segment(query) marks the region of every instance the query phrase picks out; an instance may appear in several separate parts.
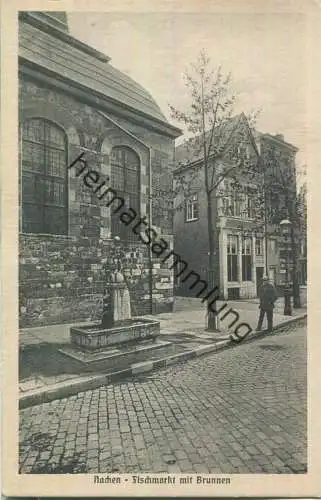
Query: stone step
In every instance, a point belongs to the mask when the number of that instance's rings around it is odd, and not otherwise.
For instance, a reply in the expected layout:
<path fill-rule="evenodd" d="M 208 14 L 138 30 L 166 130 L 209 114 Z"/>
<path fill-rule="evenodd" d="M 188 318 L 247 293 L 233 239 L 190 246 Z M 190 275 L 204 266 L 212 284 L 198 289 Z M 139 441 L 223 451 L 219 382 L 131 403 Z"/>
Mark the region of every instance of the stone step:
<path fill-rule="evenodd" d="M 122 370 L 128 368 L 134 363 L 139 363 L 159 359 L 172 354 L 177 353 L 177 346 L 170 342 L 156 339 L 152 340 L 142 341 L 132 346 L 123 346 L 119 345 L 108 349 L 92 351 L 82 350 L 77 347 L 72 345 L 59 349 L 59 352 L 81 363 L 83 370 L 90 372 L 101 370 L 105 372 L 109 370 Z"/>

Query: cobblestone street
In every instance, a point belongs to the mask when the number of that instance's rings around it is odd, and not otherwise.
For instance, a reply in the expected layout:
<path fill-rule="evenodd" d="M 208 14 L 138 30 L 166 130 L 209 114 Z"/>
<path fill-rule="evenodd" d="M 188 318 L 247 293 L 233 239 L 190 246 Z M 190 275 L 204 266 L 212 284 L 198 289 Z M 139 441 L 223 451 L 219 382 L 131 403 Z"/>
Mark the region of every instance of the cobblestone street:
<path fill-rule="evenodd" d="M 20 473 L 74 473 L 147 472 L 162 473 L 306 473 L 306 326 L 298 326 L 241 345 L 156 372 L 59 400 L 22 410 L 20 420 Z"/>

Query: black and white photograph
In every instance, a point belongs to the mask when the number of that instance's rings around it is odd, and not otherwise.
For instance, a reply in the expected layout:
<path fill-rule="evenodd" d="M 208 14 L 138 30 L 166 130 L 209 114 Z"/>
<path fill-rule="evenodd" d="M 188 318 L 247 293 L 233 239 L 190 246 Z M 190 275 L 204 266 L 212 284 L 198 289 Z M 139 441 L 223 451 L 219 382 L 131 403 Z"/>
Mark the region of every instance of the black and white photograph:
<path fill-rule="evenodd" d="M 88 477 L 97 495 L 118 495 L 121 487 L 139 488 L 157 495 L 161 487 L 228 495 L 228 487 L 242 475 L 281 478 L 288 480 L 311 473 L 308 449 L 308 364 L 307 337 L 308 283 L 307 246 L 310 151 L 320 131 L 309 123 L 308 89 L 311 66 L 308 49 L 312 15 L 309 9 L 285 8 L 284 3 L 272 0 L 265 2 L 227 2 L 230 8 L 202 8 L 184 9 L 183 3 L 170 2 L 158 9 L 76 9 L 61 10 L 65 4 L 44 1 L 44 10 L 28 8 L 17 9 L 17 166 L 17 196 L 17 315 L 18 454 L 15 475 L 26 478 Z"/>

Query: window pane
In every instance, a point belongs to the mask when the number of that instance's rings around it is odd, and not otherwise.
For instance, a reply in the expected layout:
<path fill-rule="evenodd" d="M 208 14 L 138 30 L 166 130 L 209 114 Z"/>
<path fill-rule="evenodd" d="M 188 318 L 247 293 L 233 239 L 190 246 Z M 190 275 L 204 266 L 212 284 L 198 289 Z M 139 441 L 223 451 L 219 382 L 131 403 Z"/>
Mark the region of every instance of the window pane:
<path fill-rule="evenodd" d="M 43 193 L 43 201 L 44 203 L 48 203 L 52 202 L 53 195 L 52 190 L 52 183 L 51 179 L 42 179 Z"/>
<path fill-rule="evenodd" d="M 28 120 L 23 123 L 22 131 L 23 137 L 23 138 L 33 142 L 43 143 L 45 138 L 44 135 L 44 123 L 46 123 L 42 120 L 36 119 L 31 119 L 33 120 Z"/>
<path fill-rule="evenodd" d="M 37 172 L 43 171 L 44 161 L 44 149 L 43 145 L 38 144 L 25 141 L 23 141 L 22 148 L 22 166 L 23 170 L 27 170 Z"/>
<path fill-rule="evenodd" d="M 263 239 L 261 238 L 257 238 L 256 241 L 256 255 L 262 255 L 263 253 Z"/>
<path fill-rule="evenodd" d="M 124 171 L 123 167 L 117 164 L 112 163 L 111 168 L 111 184 L 113 188 L 117 191 L 122 190 L 124 190 Z"/>
<path fill-rule="evenodd" d="M 47 149 L 47 159 L 46 157 L 47 172 L 45 172 L 49 175 L 56 176 L 64 178 L 66 174 L 66 156 L 65 152 L 53 149 Z"/>
<path fill-rule="evenodd" d="M 252 242 L 251 238 L 247 237 L 244 237 L 242 241 L 242 254 L 249 255 L 251 255 L 252 251 Z"/>
<path fill-rule="evenodd" d="M 195 203 L 194 201 L 193 209 L 194 207 L 194 212 L 193 214 L 195 219 L 197 219 L 199 216 L 199 208 L 197 200 Z"/>
<path fill-rule="evenodd" d="M 139 184 L 138 180 L 138 176 L 136 171 L 132 170 L 127 170 L 126 173 L 126 191 L 129 192 L 137 193 Z"/>
<path fill-rule="evenodd" d="M 129 199 L 128 206 L 133 209 L 137 212 L 139 212 L 139 197 L 136 195 L 131 194 L 130 196 L 129 194 Z"/>
<path fill-rule="evenodd" d="M 52 192 L 53 194 L 53 202 L 57 205 L 62 205 L 62 207 L 65 203 L 65 197 L 66 187 L 64 183 L 60 181 L 54 181 L 52 182 L 53 188 Z"/>
<path fill-rule="evenodd" d="M 228 276 L 228 281 L 229 281 L 233 280 L 231 278 L 231 255 L 229 255 L 227 256 L 227 260 Z"/>
<path fill-rule="evenodd" d="M 65 202 L 65 186 L 63 182 L 52 180 L 54 179 L 43 179 L 44 204 L 52 204 L 64 206 Z"/>
<path fill-rule="evenodd" d="M 238 268 L 237 270 L 238 257 L 237 255 L 233 255 L 232 258 L 232 281 L 237 281 L 238 279 Z"/>
<path fill-rule="evenodd" d="M 124 163 L 124 161 L 122 152 L 122 148 L 113 148 L 111 155 L 111 162 L 117 164 L 119 164 L 121 167 Z"/>
<path fill-rule="evenodd" d="M 30 233 L 37 233 L 42 232 L 42 216 L 43 218 L 42 208 L 40 205 L 24 203 L 22 207 L 22 228 L 23 232 Z"/>
<path fill-rule="evenodd" d="M 66 213 L 64 207 L 44 206 L 44 232 L 52 234 L 61 234 L 65 233 L 67 228 Z"/>
<path fill-rule="evenodd" d="M 227 198 L 223 198 L 223 215 L 228 215 L 229 211 L 229 205 L 230 207 L 229 199 Z"/>
<path fill-rule="evenodd" d="M 22 176 L 22 192 L 23 200 L 27 202 L 32 202 L 34 203 L 36 198 L 35 187 L 35 178 L 34 174 L 30 173 L 24 172 Z"/>
<path fill-rule="evenodd" d="M 228 272 L 228 281 L 237 281 L 238 279 L 238 257 L 235 253 L 235 255 L 229 255 L 227 256 Z"/>
<path fill-rule="evenodd" d="M 125 147 L 116 147 L 112 149 L 111 160 L 111 187 L 116 191 L 118 196 L 124 199 L 125 203 L 124 210 L 131 208 L 138 213 L 140 212 L 140 193 L 139 170 L 140 163 L 139 158 L 136 153 L 129 148 Z M 122 212 L 120 211 L 112 216 L 111 221 L 112 235 L 118 235 L 121 239 L 131 241 L 138 237 L 132 232 L 131 227 L 128 227 L 120 221 L 119 216 Z M 118 201 L 116 205 L 120 205 Z"/>
<path fill-rule="evenodd" d="M 193 220 L 198 219 L 199 215 L 199 210 L 198 195 L 196 194 L 191 196 L 190 196 L 186 199 L 185 203 L 186 209 L 186 221 L 190 221 Z"/>
<path fill-rule="evenodd" d="M 228 235 L 227 240 L 227 252 L 231 254 L 237 254 L 238 252 L 238 239 L 237 235 Z"/>
<path fill-rule="evenodd" d="M 245 281 L 251 281 L 252 279 L 252 259 L 251 255 L 242 255 L 242 280 Z"/>
<path fill-rule="evenodd" d="M 58 128 L 48 123 L 46 123 L 45 132 L 46 130 L 46 143 L 48 143 L 48 146 L 58 148 L 64 150 L 65 148 L 65 137 L 63 132 Z"/>
<path fill-rule="evenodd" d="M 80 182 L 80 186 L 79 193 L 80 202 L 84 204 L 92 204 L 92 202 L 94 195 L 90 189 L 86 186 L 85 186 L 83 182 Z M 97 204 L 97 198 L 96 196 L 95 201 Z M 106 196 L 105 200 L 107 198 Z"/>
<path fill-rule="evenodd" d="M 139 160 L 137 156 L 134 152 L 127 149 L 125 149 L 124 154 L 124 163 L 127 169 L 131 170 L 136 171 L 139 169 Z"/>

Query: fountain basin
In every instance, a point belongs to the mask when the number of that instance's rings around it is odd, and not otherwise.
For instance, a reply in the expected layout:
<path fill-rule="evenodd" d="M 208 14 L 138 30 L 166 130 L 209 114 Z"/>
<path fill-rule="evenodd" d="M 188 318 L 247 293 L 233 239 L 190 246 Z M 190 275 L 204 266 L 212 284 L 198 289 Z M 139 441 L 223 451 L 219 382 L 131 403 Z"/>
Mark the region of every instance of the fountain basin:
<path fill-rule="evenodd" d="M 59 350 L 59 352 L 78 362 L 82 365 L 84 371 L 92 372 L 101 371 L 105 373 L 109 371 L 122 370 L 130 368 L 132 364 L 148 361 L 155 359 L 161 359 L 175 353 L 175 345 L 166 341 L 155 340 L 143 341 L 139 344 L 125 345 L 120 344 L 116 347 L 112 347 L 98 350 L 84 350 L 74 346 L 67 346 Z"/>
<path fill-rule="evenodd" d="M 153 359 L 159 359 L 173 352 L 174 345 L 166 341 L 156 339 L 160 333 L 160 322 L 152 319 L 140 318 L 136 317 L 118 323 L 114 326 L 110 328 L 105 328 L 98 323 L 94 323 L 82 326 L 74 326 L 70 328 L 71 345 L 65 347 L 59 350 L 63 354 L 81 363 L 85 371 L 110 370 L 117 370 L 129 368 L 134 363 L 149 361 Z"/>
<path fill-rule="evenodd" d="M 93 351 L 102 350 L 113 346 L 128 345 L 142 341 L 151 340 L 155 340 L 160 333 L 160 325 L 159 321 L 143 318 L 133 318 L 116 324 L 110 328 L 104 328 L 99 323 L 95 323 L 83 326 L 70 327 L 71 344 L 86 351 Z"/>

